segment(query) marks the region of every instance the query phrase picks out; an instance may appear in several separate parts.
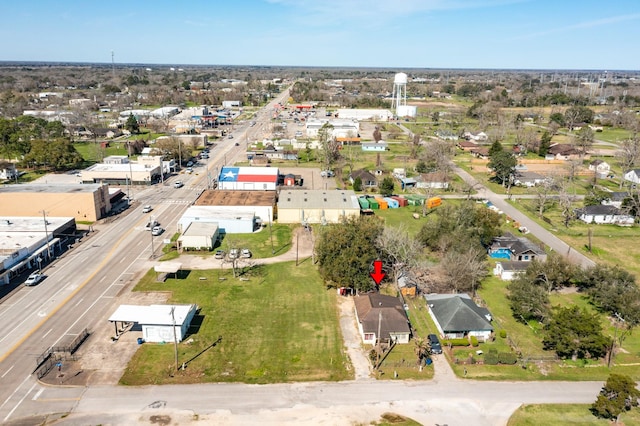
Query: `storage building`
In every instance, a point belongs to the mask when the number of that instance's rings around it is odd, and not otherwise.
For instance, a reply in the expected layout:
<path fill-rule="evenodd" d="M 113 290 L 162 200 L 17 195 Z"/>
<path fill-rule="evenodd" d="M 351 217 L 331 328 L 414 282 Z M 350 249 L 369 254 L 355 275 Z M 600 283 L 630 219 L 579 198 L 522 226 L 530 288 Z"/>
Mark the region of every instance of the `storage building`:
<path fill-rule="evenodd" d="M 354 191 L 348 190 L 291 190 L 284 190 L 280 192 L 277 206 L 278 214 L 277 219 L 279 223 L 294 223 L 298 224 L 303 223 L 307 224 L 312 223 L 338 223 L 343 218 L 360 216 L 360 204 Z"/>

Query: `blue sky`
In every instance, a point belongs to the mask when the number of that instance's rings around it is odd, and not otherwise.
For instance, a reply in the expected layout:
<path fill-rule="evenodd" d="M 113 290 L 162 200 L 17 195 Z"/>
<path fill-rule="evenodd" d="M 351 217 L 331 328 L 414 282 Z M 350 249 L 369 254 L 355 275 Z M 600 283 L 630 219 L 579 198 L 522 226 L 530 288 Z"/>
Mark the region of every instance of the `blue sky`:
<path fill-rule="evenodd" d="M 206 1 L 124 0 L 95 1 L 89 0 L 25 0 L 3 2 L 1 9 L 4 20 L 0 30 L 4 46 L 0 51 L 0 61 L 111 62 L 112 50 L 116 63 L 315 66 L 414 68 L 594 69 L 603 70 L 640 70 L 640 0 L 386 0 L 210 0 Z"/>

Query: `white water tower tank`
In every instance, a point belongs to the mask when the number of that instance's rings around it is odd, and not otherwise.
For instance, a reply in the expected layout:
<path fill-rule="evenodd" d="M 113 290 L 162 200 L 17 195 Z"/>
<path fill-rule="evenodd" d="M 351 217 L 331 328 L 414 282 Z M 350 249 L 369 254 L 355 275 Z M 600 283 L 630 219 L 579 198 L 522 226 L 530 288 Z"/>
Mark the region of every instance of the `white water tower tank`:
<path fill-rule="evenodd" d="M 395 73 L 394 84 L 402 84 L 406 85 L 407 83 L 407 74 L 403 73 L 397 73 L 396 75 Z"/>

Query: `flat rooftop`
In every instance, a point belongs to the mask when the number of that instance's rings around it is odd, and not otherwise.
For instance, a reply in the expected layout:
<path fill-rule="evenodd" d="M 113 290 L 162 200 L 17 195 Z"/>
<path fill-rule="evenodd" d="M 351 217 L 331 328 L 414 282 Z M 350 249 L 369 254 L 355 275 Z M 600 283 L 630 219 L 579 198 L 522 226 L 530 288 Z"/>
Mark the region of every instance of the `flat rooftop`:
<path fill-rule="evenodd" d="M 15 193 L 17 192 L 24 193 L 81 193 L 79 192 L 88 193 L 92 193 L 99 189 L 101 185 L 99 184 L 81 184 L 78 183 L 74 184 L 28 184 L 6 185 L 0 186 L 0 193 Z"/>
<path fill-rule="evenodd" d="M 279 195 L 278 208 L 301 208 L 344 209 L 359 209 L 360 207 L 355 192 L 351 190 L 282 190 Z"/>
<path fill-rule="evenodd" d="M 160 167 L 159 165 L 151 167 L 151 166 L 144 164 L 135 163 L 117 164 L 110 164 L 98 163 L 87 168 L 83 171 L 90 172 L 130 172 L 128 171 L 137 172 L 146 172 L 151 171 Z"/>
<path fill-rule="evenodd" d="M 226 190 L 205 190 L 194 203 L 195 206 L 274 206 L 276 198 L 276 191 Z"/>

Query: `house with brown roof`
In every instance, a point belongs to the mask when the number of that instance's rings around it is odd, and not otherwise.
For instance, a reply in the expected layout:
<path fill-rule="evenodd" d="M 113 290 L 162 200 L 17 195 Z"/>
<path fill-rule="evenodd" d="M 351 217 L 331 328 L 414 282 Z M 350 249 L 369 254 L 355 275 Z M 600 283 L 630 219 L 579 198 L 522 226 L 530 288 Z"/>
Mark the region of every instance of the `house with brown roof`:
<path fill-rule="evenodd" d="M 352 185 L 359 176 L 360 180 L 361 178 L 362 188 L 374 188 L 378 186 L 377 178 L 373 174 L 368 171 L 363 169 L 359 169 L 352 172 L 349 178 Z"/>
<path fill-rule="evenodd" d="M 576 159 L 587 158 L 588 154 L 583 152 L 572 145 L 568 144 L 561 144 L 557 143 L 550 146 L 544 159 L 557 160 L 562 160 L 567 161 Z"/>
<path fill-rule="evenodd" d="M 474 149 L 476 149 L 480 146 L 478 144 L 472 141 L 464 139 L 458 141 L 457 142 L 456 146 L 460 149 L 466 152 L 468 152 Z"/>
<path fill-rule="evenodd" d="M 400 300 L 396 297 L 375 293 L 366 293 L 354 297 L 355 311 L 358 328 L 364 343 L 375 345 L 378 339 L 383 342 L 409 343 L 411 333 L 408 318 Z"/>

